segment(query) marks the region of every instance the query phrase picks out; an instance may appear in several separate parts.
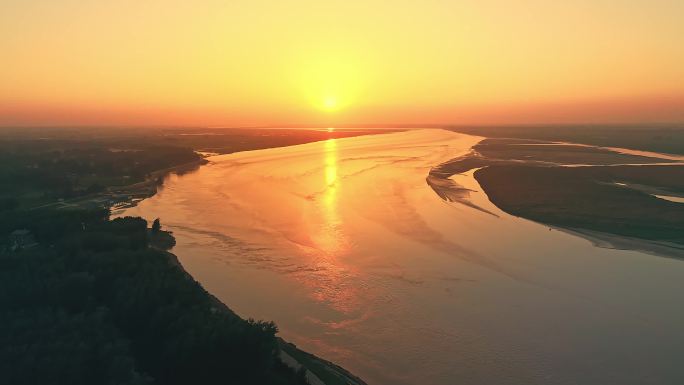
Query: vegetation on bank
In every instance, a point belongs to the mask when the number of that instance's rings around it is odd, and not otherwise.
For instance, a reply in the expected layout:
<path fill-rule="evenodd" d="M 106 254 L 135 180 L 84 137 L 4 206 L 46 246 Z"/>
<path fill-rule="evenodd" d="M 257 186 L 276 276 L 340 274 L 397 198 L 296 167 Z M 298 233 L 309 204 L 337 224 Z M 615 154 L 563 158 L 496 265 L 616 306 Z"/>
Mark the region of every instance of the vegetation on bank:
<path fill-rule="evenodd" d="M 60 200 L 77 198 L 102 192 L 111 187 L 128 185 L 143 182 L 155 171 L 198 161 L 202 158 L 189 148 L 151 144 L 122 149 L 111 148 L 108 142 L 85 143 L 78 141 L 51 141 L 35 139 L 12 141 L 0 141 L 0 187 L 0 209 L 27 208 Z"/>
<path fill-rule="evenodd" d="M 280 361 L 276 327 L 273 323 L 242 319 L 224 308 L 182 269 L 170 253 L 150 247 L 150 237 L 155 237 L 143 219 L 127 217 L 109 221 L 107 210 L 52 210 L 6 211 L 0 214 L 0 234 L 5 234 L 0 259 L 0 372 L 7 383 L 16 384 L 306 384 L 302 373 L 296 373 Z M 27 229 L 37 244 L 10 248 L 8 234 L 15 228 Z"/>

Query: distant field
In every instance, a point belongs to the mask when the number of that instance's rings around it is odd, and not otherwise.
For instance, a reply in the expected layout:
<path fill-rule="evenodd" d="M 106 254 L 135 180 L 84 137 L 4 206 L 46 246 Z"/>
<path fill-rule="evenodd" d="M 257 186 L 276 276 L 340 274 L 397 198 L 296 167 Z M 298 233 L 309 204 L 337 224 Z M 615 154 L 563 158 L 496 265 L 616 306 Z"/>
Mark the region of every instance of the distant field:
<path fill-rule="evenodd" d="M 620 147 L 638 150 L 684 155 L 684 124 L 677 125 L 641 127 L 637 126 L 529 126 L 493 127 L 453 127 L 449 129 L 459 132 L 493 138 L 516 138 L 579 143 L 607 147 Z"/>

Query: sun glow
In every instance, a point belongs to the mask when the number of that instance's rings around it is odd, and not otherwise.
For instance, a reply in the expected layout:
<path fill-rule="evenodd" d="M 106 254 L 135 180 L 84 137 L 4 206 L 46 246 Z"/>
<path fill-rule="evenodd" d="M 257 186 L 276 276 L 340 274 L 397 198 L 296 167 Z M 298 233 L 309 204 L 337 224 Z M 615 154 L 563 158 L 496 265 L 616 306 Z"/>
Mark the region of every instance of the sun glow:
<path fill-rule="evenodd" d="M 353 55 L 337 53 L 333 54 L 326 53 L 319 57 L 302 60 L 302 64 L 297 67 L 299 72 L 296 80 L 310 106 L 327 113 L 337 112 L 348 108 L 357 101 L 363 82 L 361 78 L 361 72 Z"/>
<path fill-rule="evenodd" d="M 337 109 L 338 105 L 337 101 L 335 97 L 326 97 L 323 102 L 323 108 L 328 111 L 333 111 Z"/>

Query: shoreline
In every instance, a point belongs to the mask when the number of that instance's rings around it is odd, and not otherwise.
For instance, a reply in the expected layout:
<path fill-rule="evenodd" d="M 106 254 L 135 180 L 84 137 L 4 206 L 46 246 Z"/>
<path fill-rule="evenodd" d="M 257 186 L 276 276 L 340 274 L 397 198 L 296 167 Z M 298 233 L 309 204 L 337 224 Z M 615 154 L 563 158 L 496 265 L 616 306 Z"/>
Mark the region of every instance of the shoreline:
<path fill-rule="evenodd" d="M 364 381 L 344 368 L 332 362 L 300 349 L 296 345 L 276 336 L 280 350 L 279 355 L 281 362 L 296 371 L 305 368 L 306 378 L 310 385 L 369 385 Z M 119 188 L 115 192 L 134 191 L 126 197 L 124 202 L 110 206 L 111 213 L 119 216 L 124 209 L 133 207 L 143 200 L 156 195 L 158 187 L 163 184 L 163 179 L 175 172 L 188 170 L 193 171 L 210 162 L 203 156 L 200 160 L 152 172 L 148 180 Z M 227 305 L 210 292 L 184 268 L 177 255 L 171 252 L 175 244 L 175 238 L 171 231 L 160 231 L 171 240 L 170 247 L 149 246 L 165 253 L 170 263 L 179 267 L 186 277 L 201 286 L 214 304 L 217 311 L 226 312 L 237 317 L 242 318 Z M 114 194 L 111 190 L 107 193 Z"/>
<path fill-rule="evenodd" d="M 586 240 L 596 247 L 615 250 L 632 251 L 640 252 L 660 257 L 669 258 L 680 260 L 684 259 L 684 248 L 676 244 L 672 243 L 657 241 L 646 241 L 641 239 L 613 234 L 604 233 L 587 229 L 577 228 L 565 228 L 557 226 L 540 223 L 554 229 Z"/>
<path fill-rule="evenodd" d="M 279 357 L 282 363 L 296 371 L 305 368 L 306 378 L 310 385 L 369 385 L 363 380 L 344 368 L 332 362 L 300 349 L 294 344 L 287 341 L 280 337 L 276 336 L 279 348 Z M 214 304 L 216 311 L 225 312 L 235 317 L 242 318 L 227 305 L 207 290 L 184 268 L 177 255 L 170 251 L 175 244 L 175 239 L 172 232 L 165 231 L 161 231 L 165 238 L 169 238 L 173 239 L 173 244 L 169 249 L 152 245 L 150 247 L 161 251 L 167 256 L 169 263 L 179 268 L 184 274 L 186 278 L 193 281 L 203 288 L 206 294 Z"/>

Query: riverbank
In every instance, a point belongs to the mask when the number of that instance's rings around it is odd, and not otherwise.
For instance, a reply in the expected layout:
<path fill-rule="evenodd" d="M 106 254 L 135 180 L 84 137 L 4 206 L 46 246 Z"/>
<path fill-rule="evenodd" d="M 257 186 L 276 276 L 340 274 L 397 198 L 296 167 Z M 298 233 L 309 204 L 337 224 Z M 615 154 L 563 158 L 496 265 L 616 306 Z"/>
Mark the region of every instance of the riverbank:
<path fill-rule="evenodd" d="M 295 345 L 277 336 L 279 352 L 278 356 L 282 363 L 299 373 L 303 370 L 309 385 L 367 385 L 363 380 L 340 366 L 300 349 Z M 176 244 L 171 232 L 161 231 L 150 236 L 150 247 L 163 251 L 172 265 L 176 266 L 185 274 L 186 278 L 201 286 L 201 284 L 184 269 L 177 256 L 169 251 Z M 233 310 L 211 293 L 206 292 L 214 304 L 214 309 L 233 317 L 240 317 Z"/>
<path fill-rule="evenodd" d="M 289 366 L 297 370 L 301 367 L 307 368 L 307 379 L 311 385 L 367 385 L 364 381 L 340 366 L 309 353 L 300 349 L 295 345 L 279 338 L 279 345 L 281 349 L 281 359 Z"/>
<path fill-rule="evenodd" d="M 48 383 L 58 378 L 72 384 L 113 383 L 144 385 L 161 383 L 170 385 L 232 383 L 260 385 L 306 385 L 303 375 L 284 365 L 278 356 L 277 328 L 272 322 L 245 320 L 225 309 L 184 270 L 174 255 L 164 251 L 174 244 L 171 234 L 159 230 L 158 223 L 150 229 L 144 218 L 130 217 L 110 219 L 107 210 L 58 210 L 50 208 L 2 214 L 2 235 L 14 228 L 22 229 L 22 238 L 9 237 L 10 247 L 5 247 L 5 239 L 0 240 L 0 333 L 0 370 L 7 381 L 14 384 Z M 32 239 L 30 244 L 21 240 Z"/>

